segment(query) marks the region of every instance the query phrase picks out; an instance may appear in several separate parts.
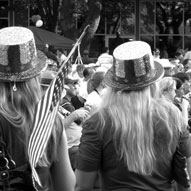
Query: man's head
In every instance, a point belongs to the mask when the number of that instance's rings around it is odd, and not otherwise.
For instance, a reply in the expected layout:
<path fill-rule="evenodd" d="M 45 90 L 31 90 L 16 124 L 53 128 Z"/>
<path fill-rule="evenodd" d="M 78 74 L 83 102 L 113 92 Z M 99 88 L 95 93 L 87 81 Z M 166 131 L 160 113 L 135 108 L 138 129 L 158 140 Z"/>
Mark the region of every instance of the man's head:
<path fill-rule="evenodd" d="M 65 78 L 64 81 L 66 92 L 66 93 L 69 97 L 73 97 L 77 95 L 79 93 L 78 90 L 79 92 L 79 87 L 78 80 L 74 80 L 69 78 Z"/>

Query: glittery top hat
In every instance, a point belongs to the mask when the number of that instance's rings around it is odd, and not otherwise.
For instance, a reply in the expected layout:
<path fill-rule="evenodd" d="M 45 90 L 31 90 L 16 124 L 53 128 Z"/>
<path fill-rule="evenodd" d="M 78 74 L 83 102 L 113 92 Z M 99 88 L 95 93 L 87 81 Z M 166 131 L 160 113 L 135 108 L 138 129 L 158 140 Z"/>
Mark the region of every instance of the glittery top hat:
<path fill-rule="evenodd" d="M 37 75 L 46 67 L 46 57 L 43 53 L 39 51 L 37 52 L 33 34 L 29 29 L 22 27 L 5 27 L 7 28 L 0 29 L 0 80 L 3 81 L 25 81 L 36 76 Z"/>
<path fill-rule="evenodd" d="M 131 91 L 143 89 L 162 77 L 164 73 L 164 70 L 161 64 L 158 63 L 153 60 L 153 54 L 152 56 L 150 45 L 145 42 L 141 41 L 130 41 L 132 42 L 127 42 L 120 45 L 116 48 L 115 49 L 113 53 L 114 59 L 113 65 L 108 71 L 105 76 L 104 81 L 105 84 L 117 90 L 129 90 Z"/>

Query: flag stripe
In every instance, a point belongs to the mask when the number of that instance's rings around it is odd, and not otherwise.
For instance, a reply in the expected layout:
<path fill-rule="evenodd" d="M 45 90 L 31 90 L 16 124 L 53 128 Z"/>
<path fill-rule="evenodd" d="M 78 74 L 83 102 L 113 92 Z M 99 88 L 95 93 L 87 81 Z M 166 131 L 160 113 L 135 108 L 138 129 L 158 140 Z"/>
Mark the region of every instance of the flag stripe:
<path fill-rule="evenodd" d="M 36 113 L 34 121 L 35 122 L 33 131 L 30 138 L 31 139 L 29 143 L 29 152 L 32 156 L 33 151 L 34 153 L 35 148 L 38 143 L 39 136 L 41 136 L 41 132 L 43 129 L 37 127 L 40 126 L 41 126 L 46 119 L 48 114 L 48 112 L 46 112 L 50 107 L 50 106 L 51 102 L 50 102 L 51 94 L 52 94 L 51 91 L 53 92 L 53 86 L 49 89 L 50 90 L 46 92 L 44 96 L 44 100 L 43 98 L 38 105 L 36 112 Z M 49 101 L 50 103 L 47 103 Z"/>
<path fill-rule="evenodd" d="M 46 112 L 50 107 L 51 102 L 50 101 L 50 96 L 46 96 L 45 94 L 45 98 L 42 100 L 42 104 L 40 105 L 39 103 L 39 106 L 42 106 L 36 110 L 39 110 L 38 114 L 39 118 L 35 119 L 39 121 L 39 123 L 36 123 L 37 125 L 35 130 L 37 130 L 32 132 L 35 132 L 31 134 L 31 145 L 29 145 L 31 149 L 30 151 L 29 149 L 30 154 L 34 157 L 31 158 L 32 165 L 33 163 L 33 166 L 35 161 L 34 161 L 36 154 L 34 154 L 38 151 L 35 148 L 37 147 L 38 149 L 37 145 L 41 144 L 42 140 L 41 139 L 45 138 L 44 136 L 42 137 L 41 135 L 44 129 L 47 129 L 45 128 L 37 128 L 40 126 L 47 127 L 45 126 L 44 125 L 46 121 L 48 116 L 48 112 Z M 50 103 L 47 104 L 48 100 Z"/>

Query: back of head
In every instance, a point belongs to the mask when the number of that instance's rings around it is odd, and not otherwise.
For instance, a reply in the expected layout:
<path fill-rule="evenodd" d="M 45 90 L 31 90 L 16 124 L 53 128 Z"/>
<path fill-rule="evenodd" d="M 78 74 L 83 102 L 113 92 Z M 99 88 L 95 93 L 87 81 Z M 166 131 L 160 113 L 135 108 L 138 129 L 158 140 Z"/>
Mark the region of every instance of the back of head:
<path fill-rule="evenodd" d="M 1 106 L 6 105 L 6 109 L 4 108 L 3 112 L 7 117 L 11 117 L 10 113 L 16 113 L 17 117 L 22 118 L 22 123 L 24 123 L 32 121 L 33 117 L 34 108 L 41 95 L 40 85 L 39 81 L 37 77 L 46 67 L 46 57 L 43 52 L 37 51 L 32 31 L 26 28 L 22 27 L 7 27 L 0 30 L 0 45 L 1 43 L 0 52 L 0 75 L 1 91 L 5 91 L 0 95 L 10 95 L 5 99 L 1 99 L 5 101 L 2 101 Z M 14 109 L 11 108 L 14 107 Z"/>
<path fill-rule="evenodd" d="M 98 88 L 102 83 L 105 75 L 105 72 L 99 71 L 97 71 L 97 73 L 96 71 L 88 82 L 89 83 L 88 86 L 88 93 L 90 93 L 94 90 Z"/>
<path fill-rule="evenodd" d="M 92 81 L 92 85 L 95 90 L 102 82 L 104 78 L 105 72 L 95 72 L 92 77 L 91 79 Z"/>
<path fill-rule="evenodd" d="M 175 80 L 171 77 L 166 77 L 162 78 L 159 82 L 159 90 L 162 96 L 163 94 L 164 96 L 165 92 L 167 92 L 172 89 L 175 83 Z"/>
<path fill-rule="evenodd" d="M 93 74 L 94 74 L 95 70 L 91 67 L 88 67 L 84 69 L 83 74 L 84 78 L 90 79 Z"/>
<path fill-rule="evenodd" d="M 174 124 L 170 124 L 169 115 L 166 108 L 171 106 L 165 106 L 165 104 L 159 108 L 156 107 L 159 104 L 151 94 L 151 86 L 152 86 L 163 77 L 164 69 L 160 63 L 154 61 L 150 45 L 142 41 L 132 41 L 120 45 L 113 51 L 114 60 L 112 68 L 107 71 L 103 81 L 108 87 L 102 103 L 101 114 L 104 115 L 105 107 L 107 110 L 113 125 L 110 127 L 113 134 L 115 145 L 119 151 L 120 157 L 123 158 L 128 167 L 129 170 L 141 174 L 149 174 L 152 172 L 156 158 L 156 153 L 155 146 L 153 142 L 154 139 L 155 127 L 154 123 L 155 119 L 164 122 L 161 128 L 161 133 L 165 134 L 165 140 L 162 144 L 158 139 L 155 140 L 158 145 L 159 150 L 169 145 L 171 141 Z M 168 120 L 163 120 L 163 117 Z M 164 102 L 160 99 L 162 104 Z M 131 140 L 133 136 L 135 139 Z M 170 150 L 168 150 L 169 155 Z"/>

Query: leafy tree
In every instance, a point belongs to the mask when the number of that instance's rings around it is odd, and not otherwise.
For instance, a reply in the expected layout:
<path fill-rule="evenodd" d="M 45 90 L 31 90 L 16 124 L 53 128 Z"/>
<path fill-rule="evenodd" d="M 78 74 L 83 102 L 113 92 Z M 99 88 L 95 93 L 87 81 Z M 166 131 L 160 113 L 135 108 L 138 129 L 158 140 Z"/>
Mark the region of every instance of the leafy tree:
<path fill-rule="evenodd" d="M 55 30 L 57 26 L 59 14 L 60 2 L 60 0 L 27 0 L 26 2 L 30 5 L 31 11 L 31 16 L 37 14 L 38 14 L 42 17 L 44 24 L 44 28 L 50 31 L 55 31 Z"/>
<path fill-rule="evenodd" d="M 90 26 L 85 36 L 82 41 L 81 46 L 81 52 L 85 49 L 89 49 L 90 47 L 91 42 L 97 29 L 99 25 L 101 15 L 102 5 L 102 1 L 100 0 L 87 0 L 89 1 L 83 0 L 78 0 L 80 1 L 74 0 L 63 0 L 62 3 L 62 7 L 60 13 L 60 23 L 61 29 L 64 35 L 73 39 L 77 39 L 79 35 L 87 25 L 91 25 Z"/>
<path fill-rule="evenodd" d="M 86 25 L 90 25 L 90 26 L 81 44 L 81 50 L 89 49 L 92 40 L 97 29 L 99 25 L 102 7 L 102 0 L 45 0 L 47 1 L 41 0 L 29 0 L 25 2 L 30 4 L 31 10 L 31 16 L 37 14 L 41 16 L 44 23 L 43 28 L 51 31 L 55 31 L 57 29 L 61 30 L 61 34 L 65 36 L 74 40 L 77 39 L 82 32 Z"/>

